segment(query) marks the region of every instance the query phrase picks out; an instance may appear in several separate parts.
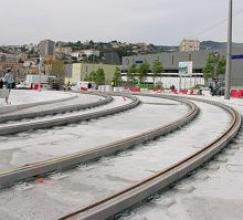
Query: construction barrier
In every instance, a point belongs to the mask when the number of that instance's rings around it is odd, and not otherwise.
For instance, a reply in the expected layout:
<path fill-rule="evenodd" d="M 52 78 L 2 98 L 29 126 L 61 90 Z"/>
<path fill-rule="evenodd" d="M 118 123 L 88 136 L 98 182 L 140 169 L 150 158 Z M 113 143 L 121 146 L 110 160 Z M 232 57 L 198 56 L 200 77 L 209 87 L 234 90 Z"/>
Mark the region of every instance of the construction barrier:
<path fill-rule="evenodd" d="M 174 94 L 178 94 L 180 92 L 176 89 L 174 89 L 170 91 Z"/>
<path fill-rule="evenodd" d="M 133 88 L 128 88 L 128 91 L 131 92 L 141 92 L 141 89 L 136 87 L 131 87 Z"/>
<path fill-rule="evenodd" d="M 82 87 L 81 85 L 80 90 L 83 91 L 88 91 L 88 88 L 86 87 Z"/>
<path fill-rule="evenodd" d="M 188 89 L 181 89 L 179 93 L 184 94 L 188 94 Z"/>
<path fill-rule="evenodd" d="M 41 91 L 41 90 L 43 87 L 43 85 L 39 83 L 33 83 L 31 86 L 32 89 L 35 90 Z"/>
<path fill-rule="evenodd" d="M 238 98 L 243 98 L 243 90 L 231 90 L 231 94 L 230 92 L 231 97 Z"/>

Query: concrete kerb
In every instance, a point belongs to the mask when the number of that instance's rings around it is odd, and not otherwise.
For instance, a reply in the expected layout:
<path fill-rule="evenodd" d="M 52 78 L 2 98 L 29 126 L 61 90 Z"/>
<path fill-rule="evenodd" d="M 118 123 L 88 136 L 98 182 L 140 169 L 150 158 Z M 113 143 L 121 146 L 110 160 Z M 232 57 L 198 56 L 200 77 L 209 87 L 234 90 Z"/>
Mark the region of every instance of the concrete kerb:
<path fill-rule="evenodd" d="M 13 121 L 15 120 L 19 120 L 28 118 L 32 118 L 42 116 L 57 114 L 61 113 L 65 113 L 71 111 L 76 111 L 85 109 L 90 108 L 92 108 L 107 104 L 113 101 L 113 99 L 111 96 L 100 94 L 96 94 L 88 93 L 91 95 L 95 95 L 103 97 L 105 99 L 94 102 L 85 104 L 78 104 L 66 106 L 64 107 L 47 110 L 45 110 L 37 112 L 30 112 L 23 114 L 18 114 L 4 115 L 0 117 L 0 121 L 1 123 L 5 122 L 9 120 Z"/>
<path fill-rule="evenodd" d="M 15 182 L 30 178 L 36 176 L 46 175 L 51 172 L 64 170 L 69 169 L 78 165 L 82 163 L 86 163 L 99 158 L 113 154 L 120 151 L 128 149 L 134 146 L 148 141 L 163 135 L 165 135 L 183 126 L 188 123 L 196 117 L 200 109 L 194 104 L 190 102 L 185 99 L 181 99 L 176 101 L 182 102 L 188 106 L 190 110 L 180 119 L 172 123 L 147 132 L 118 141 L 107 145 L 101 146 L 97 148 L 67 156 L 41 162 L 25 167 L 20 168 L 5 172 L 0 174 L 0 186 L 5 187 L 14 184 Z M 138 98 L 132 97 L 138 101 L 132 105 L 134 106 L 139 104 Z"/>
<path fill-rule="evenodd" d="M 83 209 L 68 215 L 59 219 L 68 219 L 75 216 L 77 219 L 94 220 L 98 220 L 106 219 L 128 208 L 133 206 L 139 202 L 144 200 L 155 193 L 166 188 L 171 184 L 181 179 L 194 170 L 199 167 L 206 162 L 216 154 L 222 150 L 238 133 L 240 129 L 242 121 L 241 117 L 239 113 L 233 109 L 220 103 L 212 102 L 211 101 L 207 103 L 215 104 L 218 106 L 223 108 L 231 114 L 233 120 L 228 129 L 225 133 L 203 149 L 178 162 L 167 169 L 135 185 L 128 189 L 102 201 L 97 202 L 97 205 L 94 204 L 89 207 Z"/>
<path fill-rule="evenodd" d="M 46 101 L 30 103 L 25 104 L 15 105 L 1 106 L 0 109 L 0 118 L 2 113 L 3 114 L 4 114 L 28 108 L 33 107 L 40 105 L 52 104 L 55 103 L 62 102 L 74 99 L 75 98 L 77 98 L 77 95 L 75 94 L 73 94 L 69 96 L 71 97 L 60 98 L 60 99 Z M 70 92 L 69 94 L 71 94 Z"/>

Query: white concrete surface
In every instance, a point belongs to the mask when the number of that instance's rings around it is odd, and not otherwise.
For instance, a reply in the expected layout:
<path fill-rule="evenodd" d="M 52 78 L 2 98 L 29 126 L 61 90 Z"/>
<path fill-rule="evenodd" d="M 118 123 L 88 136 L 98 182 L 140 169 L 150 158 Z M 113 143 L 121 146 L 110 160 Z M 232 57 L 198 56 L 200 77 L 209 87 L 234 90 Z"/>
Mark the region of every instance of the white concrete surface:
<path fill-rule="evenodd" d="M 243 216 L 243 164 L 242 160 L 243 154 L 243 136 L 241 135 L 238 139 L 219 155 L 214 160 L 204 167 L 196 172 L 189 178 L 185 179 L 177 184 L 173 189 L 165 193 L 158 195 L 150 202 L 137 209 L 124 213 L 124 217 L 120 219 L 133 220 L 147 219 L 158 220 L 162 219 L 169 220 L 219 220 L 217 219 L 226 220 L 241 220 Z"/>
<path fill-rule="evenodd" d="M 63 92 L 51 91 L 44 91 L 26 90 L 11 90 L 11 92 L 9 98 L 9 102 L 11 102 L 11 105 L 18 105 L 23 104 L 40 102 L 47 101 L 55 100 L 69 97 L 75 95 L 75 94 Z M 4 100 L 1 100 L 3 106 L 5 106 Z"/>
<path fill-rule="evenodd" d="M 234 142 L 227 147 L 224 151 L 215 157 L 215 159 L 202 168 L 194 172 L 194 175 L 177 183 L 173 189 L 161 194 L 156 195 L 152 201 L 136 209 L 123 213 L 122 220 L 162 220 L 195 220 L 193 219 L 202 220 L 243 220 L 243 164 L 243 134 L 242 130 Z M 216 97 L 206 96 L 200 98 L 218 101 L 234 107 L 243 114 L 243 99 L 232 98 L 230 101 L 226 100 L 222 97 Z"/>
<path fill-rule="evenodd" d="M 5 219 L 55 219 L 70 212 L 85 206 L 93 202 L 108 196 L 144 179 L 167 167 L 173 163 L 198 150 L 215 139 L 215 136 L 219 135 L 223 132 L 229 121 L 229 117 L 227 113 L 217 107 L 211 106 L 207 104 L 199 103 L 202 112 L 199 118 L 184 128 L 150 143 L 111 157 L 104 158 L 91 164 L 83 165 L 76 169 L 61 174 L 57 174 L 45 179 L 40 179 L 29 184 L 21 184 L 0 193 L 0 211 Z M 118 128 L 115 123 L 115 116 L 110 120 L 108 124 L 104 121 L 99 126 L 96 122 L 95 127 L 110 139 L 113 139 L 111 135 L 122 137 L 121 129 L 129 129 L 130 133 L 134 131 L 134 127 L 141 125 L 141 121 L 144 117 L 143 125 L 147 128 L 155 127 L 173 114 L 173 118 L 178 117 L 182 114 L 169 108 L 164 105 L 150 105 L 145 105 L 140 108 L 117 117 L 116 123 L 120 122 Z M 100 144 L 99 135 L 95 135 L 96 139 Z M 108 130 L 106 129 L 109 124 L 114 126 Z M 147 101 L 151 102 L 150 98 L 144 97 Z M 183 191 L 189 191 L 192 189 L 186 189 Z M 169 201 L 164 204 L 172 204 Z M 181 106 L 176 106 L 177 110 Z M 167 111 L 162 111 L 164 107 Z M 150 114 L 153 108 L 153 114 Z M 145 116 L 150 115 L 150 117 Z"/>
<path fill-rule="evenodd" d="M 142 97 L 142 100 L 152 102 L 159 102 L 162 104 L 178 104 L 176 105 L 160 105 L 144 104 L 132 110 L 97 120 L 93 120 L 88 122 L 83 122 L 60 127 L 55 127 L 51 129 L 41 129 L 34 131 L 26 132 L 15 135 L 0 137 L 0 159 L 2 154 L 4 156 L 5 160 L 0 160 L 0 170 L 7 169 L 12 167 L 21 166 L 28 164 L 53 158 L 59 156 L 80 152 L 107 144 L 131 136 L 168 124 L 178 119 L 188 111 L 187 107 L 176 102 L 156 98 Z M 98 111 L 102 109 L 108 109 L 116 106 L 123 105 L 130 102 L 130 99 L 125 99 L 122 97 L 115 97 L 115 101 L 107 105 L 84 111 L 84 113 Z M 151 106 L 153 109 L 153 114 L 151 114 Z"/>
<path fill-rule="evenodd" d="M 16 114 L 25 114 L 30 112 L 33 113 L 48 110 L 61 108 L 73 105 L 82 104 L 82 105 L 90 103 L 95 103 L 105 98 L 97 95 L 81 94 L 77 94 L 77 98 L 72 99 L 67 101 L 54 103 L 53 104 L 41 105 L 28 108 L 20 110 L 11 113 L 5 114 L 2 115 L 6 116 L 10 116 Z M 49 115 L 27 119 L 24 119 L 16 121 L 10 121 L 12 120 L 2 123 L 0 121 L 0 127 L 5 125 L 8 124 L 8 125 L 13 124 L 20 124 L 24 122 L 31 122 L 43 120 L 52 118 L 56 118 L 65 115 L 76 115 L 81 113 L 79 112 L 84 112 L 88 110 L 86 109 L 82 109 L 84 110 L 73 111 L 77 113 L 72 113 L 70 112 L 57 114 L 55 115 L 57 116 Z"/>

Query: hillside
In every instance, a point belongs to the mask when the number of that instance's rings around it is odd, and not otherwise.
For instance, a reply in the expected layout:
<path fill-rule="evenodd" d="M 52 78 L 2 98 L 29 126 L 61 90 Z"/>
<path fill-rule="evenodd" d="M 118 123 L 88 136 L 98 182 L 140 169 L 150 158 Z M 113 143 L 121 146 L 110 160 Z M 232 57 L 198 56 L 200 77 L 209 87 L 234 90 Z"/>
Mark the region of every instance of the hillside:
<path fill-rule="evenodd" d="M 200 49 L 209 50 L 215 50 L 226 49 L 227 45 L 227 43 L 226 42 L 222 42 L 208 41 L 203 41 L 202 43 L 201 41 Z M 243 43 L 233 43 L 233 47 L 236 47 L 243 48 Z"/>

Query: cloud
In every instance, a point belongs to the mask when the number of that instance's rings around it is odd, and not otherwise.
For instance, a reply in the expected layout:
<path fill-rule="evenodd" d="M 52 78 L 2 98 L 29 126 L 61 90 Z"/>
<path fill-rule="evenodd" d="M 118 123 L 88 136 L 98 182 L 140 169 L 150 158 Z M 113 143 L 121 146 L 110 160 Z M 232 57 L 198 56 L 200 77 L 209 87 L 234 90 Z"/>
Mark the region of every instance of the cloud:
<path fill-rule="evenodd" d="M 181 39 L 185 37 L 197 38 L 200 40 L 205 40 L 210 39 L 214 40 L 225 41 L 226 37 L 226 22 L 220 23 L 223 19 L 227 17 L 228 0 L 206 0 L 202 1 L 196 0 L 155 0 L 151 1 L 143 0 L 71 0 L 9 0 L 1 3 L 0 13 L 1 27 L 0 44 L 17 44 L 22 43 L 37 42 L 45 38 L 50 38 L 54 40 L 62 40 L 67 41 L 80 40 L 82 41 L 92 39 L 96 41 L 102 41 L 117 40 L 131 42 L 149 42 L 157 44 L 178 44 Z M 234 20 L 234 41 L 242 41 L 243 33 L 241 26 L 242 14 L 239 14 Z M 235 10 L 243 9 L 243 2 L 240 0 L 234 0 Z M 220 24 L 210 30 L 207 30 L 209 26 L 219 22 Z"/>

